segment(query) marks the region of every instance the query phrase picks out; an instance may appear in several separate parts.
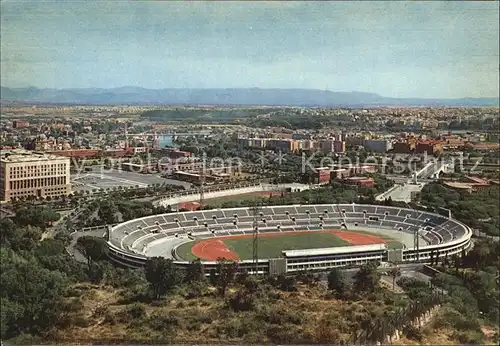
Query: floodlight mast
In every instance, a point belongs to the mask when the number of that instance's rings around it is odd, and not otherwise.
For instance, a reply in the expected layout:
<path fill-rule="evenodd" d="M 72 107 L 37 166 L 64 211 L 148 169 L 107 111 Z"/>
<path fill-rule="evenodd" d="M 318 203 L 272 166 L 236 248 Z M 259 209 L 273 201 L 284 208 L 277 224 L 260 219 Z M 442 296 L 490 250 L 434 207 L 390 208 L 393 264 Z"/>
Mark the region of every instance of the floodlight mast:
<path fill-rule="evenodd" d="M 253 266 L 254 274 L 258 274 L 258 262 L 259 258 L 258 253 L 258 239 L 259 231 L 258 222 L 258 218 L 260 215 L 261 207 L 258 205 L 253 206 L 251 209 L 253 217 Z"/>
<path fill-rule="evenodd" d="M 204 201 L 204 188 L 206 177 L 206 163 L 205 156 L 203 160 L 202 171 L 200 177 L 200 187 L 199 191 L 200 197 L 200 208 L 202 208 Z"/>
<path fill-rule="evenodd" d="M 345 221 L 345 216 L 342 212 L 340 208 L 340 203 L 339 198 L 335 198 L 337 208 L 340 218 L 340 219 Z M 342 222 L 345 226 L 346 230 L 347 228 L 347 226 L 346 222 Z M 341 224 L 341 228 L 342 230 L 342 226 Z"/>
<path fill-rule="evenodd" d="M 259 233 L 258 218 L 260 215 L 262 209 L 263 201 L 256 200 L 255 205 L 250 209 L 252 213 L 253 217 L 253 233 L 252 231 L 253 237 L 253 266 L 254 274 L 257 275 L 258 273 L 258 263 L 259 259 L 258 250 L 258 239 Z M 264 190 L 263 180 L 264 172 L 264 167 L 265 166 L 261 165 L 259 180 L 260 187 Z"/>
<path fill-rule="evenodd" d="M 414 232 L 414 249 L 416 249 L 416 257 L 418 263 L 420 261 L 419 242 L 419 232 L 420 228 L 417 227 L 415 231 Z"/>
<path fill-rule="evenodd" d="M 420 227 L 416 227 L 413 233 L 414 239 L 414 248 L 416 251 L 416 259 L 418 263 L 420 260 L 419 241 L 419 235 Z M 410 205 L 407 203 L 405 204 L 414 212 L 418 215 L 418 211 Z"/>

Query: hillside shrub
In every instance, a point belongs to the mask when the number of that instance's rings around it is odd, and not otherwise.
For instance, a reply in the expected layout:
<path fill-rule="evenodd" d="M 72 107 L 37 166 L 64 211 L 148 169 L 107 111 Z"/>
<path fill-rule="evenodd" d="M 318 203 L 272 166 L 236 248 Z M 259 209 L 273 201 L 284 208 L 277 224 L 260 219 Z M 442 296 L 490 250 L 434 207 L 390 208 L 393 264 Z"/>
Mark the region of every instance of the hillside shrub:
<path fill-rule="evenodd" d="M 146 309 L 144 305 L 140 303 L 134 303 L 126 308 L 125 311 L 126 315 L 131 319 L 135 320 L 139 320 L 145 318 L 147 315 Z"/>

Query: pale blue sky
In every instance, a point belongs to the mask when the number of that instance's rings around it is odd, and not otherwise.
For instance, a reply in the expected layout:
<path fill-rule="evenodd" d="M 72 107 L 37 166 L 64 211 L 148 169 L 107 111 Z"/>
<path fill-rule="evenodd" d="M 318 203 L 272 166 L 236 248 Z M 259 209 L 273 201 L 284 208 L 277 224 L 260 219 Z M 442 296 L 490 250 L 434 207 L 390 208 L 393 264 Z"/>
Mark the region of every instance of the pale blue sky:
<path fill-rule="evenodd" d="M 346 2 L 196 2 L 56 1 L 8 1 L 1 1 L 1 85 L 13 87 L 34 86 L 44 88 L 65 88 L 139 86 L 149 88 L 235 88 L 239 87 L 328 89 L 334 91 L 365 91 L 393 97 L 497 97 L 499 92 L 499 2 Z"/>

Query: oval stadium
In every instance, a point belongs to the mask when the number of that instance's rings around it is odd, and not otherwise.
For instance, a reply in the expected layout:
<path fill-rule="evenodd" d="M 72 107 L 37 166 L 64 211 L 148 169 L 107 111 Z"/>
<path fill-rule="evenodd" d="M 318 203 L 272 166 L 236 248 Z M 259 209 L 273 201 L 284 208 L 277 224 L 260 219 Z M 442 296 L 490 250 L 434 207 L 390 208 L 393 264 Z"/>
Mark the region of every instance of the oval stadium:
<path fill-rule="evenodd" d="M 472 231 L 469 227 L 454 219 L 423 211 L 387 206 L 356 204 L 318 204 L 314 205 L 291 205 L 219 209 L 172 213 L 150 216 L 121 223 L 108 230 L 108 255 L 114 261 L 122 265 L 133 267 L 143 266 L 149 257 L 163 257 L 172 259 L 177 266 L 186 266 L 193 260 L 199 258 L 208 270 L 216 268 L 217 257 L 231 259 L 239 262 L 239 268 L 255 274 L 256 269 L 263 274 L 276 274 L 291 273 L 306 270 L 326 270 L 333 267 L 360 265 L 369 261 L 400 263 L 429 262 L 431 258 L 442 258 L 468 249 L 471 244 Z M 257 234 L 258 263 L 253 261 L 255 229 Z"/>

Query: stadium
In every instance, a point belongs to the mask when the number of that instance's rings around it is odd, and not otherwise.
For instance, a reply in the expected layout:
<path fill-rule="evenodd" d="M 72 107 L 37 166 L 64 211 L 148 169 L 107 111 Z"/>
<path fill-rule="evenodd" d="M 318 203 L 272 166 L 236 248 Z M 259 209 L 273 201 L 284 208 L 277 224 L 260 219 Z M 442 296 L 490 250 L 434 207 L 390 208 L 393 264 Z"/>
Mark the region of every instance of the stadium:
<path fill-rule="evenodd" d="M 258 208 L 232 208 L 162 214 L 127 221 L 109 228 L 107 234 L 108 256 L 118 264 L 133 267 L 143 266 L 149 257 L 163 257 L 172 259 L 178 267 L 186 266 L 194 259 L 199 258 L 208 270 L 216 268 L 216 259 L 222 257 L 238 261 L 240 269 L 246 269 L 249 273 L 270 274 L 291 273 L 306 270 L 326 270 L 333 267 L 360 265 L 369 261 L 400 263 L 429 262 L 431 258 L 442 258 L 467 250 L 471 245 L 472 229 L 455 219 L 424 211 L 387 206 L 356 204 L 318 204 L 314 205 L 292 205 L 266 206 Z M 254 229 L 258 234 L 258 261 L 254 262 L 253 253 Z"/>

